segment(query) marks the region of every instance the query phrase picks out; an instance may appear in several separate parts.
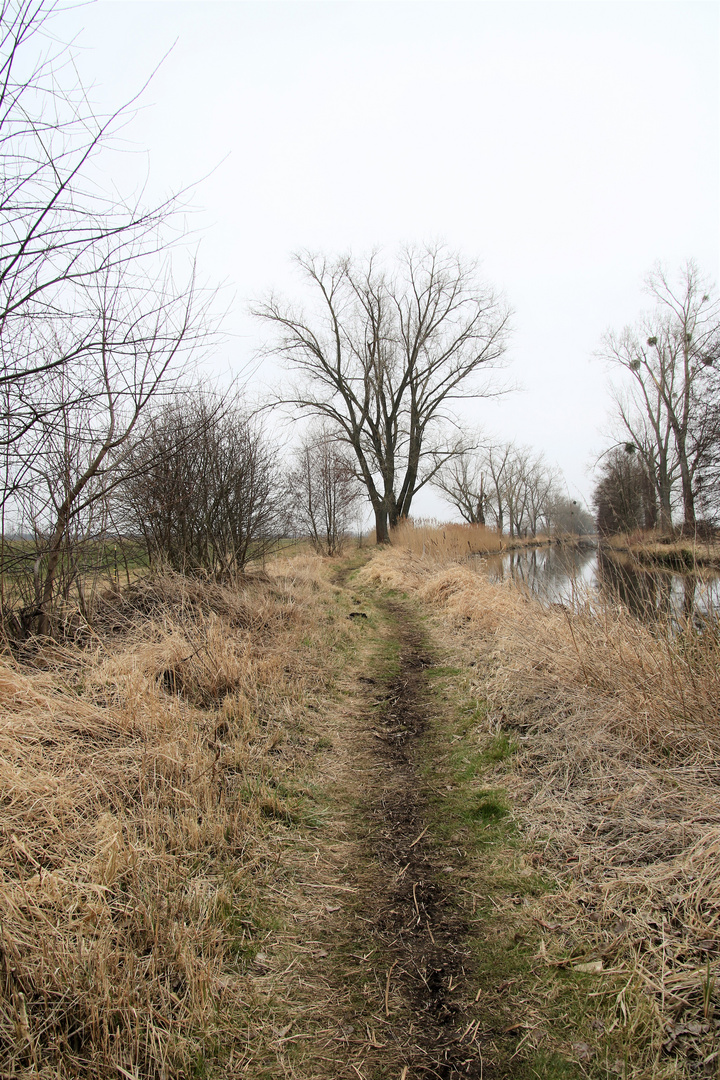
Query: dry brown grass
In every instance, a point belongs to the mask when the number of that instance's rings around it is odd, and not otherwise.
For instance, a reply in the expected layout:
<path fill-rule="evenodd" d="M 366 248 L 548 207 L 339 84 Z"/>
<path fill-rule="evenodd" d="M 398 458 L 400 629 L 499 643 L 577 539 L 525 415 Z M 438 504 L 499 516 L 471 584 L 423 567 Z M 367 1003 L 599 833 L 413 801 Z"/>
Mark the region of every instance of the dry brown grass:
<path fill-rule="evenodd" d="M 720 542 L 690 537 L 674 538 L 650 531 L 638 531 L 628 534 L 619 534 L 603 538 L 603 546 L 611 550 L 628 556 L 645 565 L 666 565 L 685 568 L 708 566 L 716 567 L 720 566 Z"/>
<path fill-rule="evenodd" d="M 453 523 L 445 524 L 431 519 L 417 521 L 407 520 L 392 530 L 391 539 L 392 545 L 420 556 L 436 561 L 460 560 L 472 554 L 496 552 L 506 549 L 507 542 L 494 530 L 485 526 Z"/>
<path fill-rule="evenodd" d="M 44 647 L 23 667 L 6 658 L 0 662 L 0 871 L 3 875 L 0 896 L 0 1073 L 5 1076 L 186 1077 L 211 1046 L 233 1046 L 241 1057 L 243 1034 L 250 1029 L 255 990 L 242 947 L 252 939 L 253 874 L 269 855 L 260 843 L 264 824 L 291 812 L 278 791 L 278 779 L 304 751 L 302 719 L 333 676 L 333 652 L 349 624 L 328 625 L 326 602 L 331 591 L 317 558 L 303 557 L 276 564 L 232 590 L 167 575 L 108 599 L 82 645 Z"/>
<path fill-rule="evenodd" d="M 436 614 L 439 635 L 470 666 L 474 694 L 487 704 L 487 733 L 508 732 L 520 745 L 509 766 L 499 766 L 496 781 L 510 792 L 530 850 L 531 867 L 556 881 L 557 890 L 537 901 L 527 913 L 528 925 L 543 929 L 537 963 L 561 966 L 593 964 L 600 1002 L 605 1000 L 630 1049 L 631 1065 L 620 1063 L 617 1071 L 640 1078 L 717 1075 L 720 1058 L 715 980 L 720 969 L 720 652 L 716 636 L 670 638 L 649 631 L 620 609 L 544 607 L 520 594 L 512 585 L 494 585 L 465 566 L 437 566 L 397 550 L 377 556 L 361 574 L 367 582 L 412 592 Z M 540 1017 L 545 1005 L 535 1002 Z"/>

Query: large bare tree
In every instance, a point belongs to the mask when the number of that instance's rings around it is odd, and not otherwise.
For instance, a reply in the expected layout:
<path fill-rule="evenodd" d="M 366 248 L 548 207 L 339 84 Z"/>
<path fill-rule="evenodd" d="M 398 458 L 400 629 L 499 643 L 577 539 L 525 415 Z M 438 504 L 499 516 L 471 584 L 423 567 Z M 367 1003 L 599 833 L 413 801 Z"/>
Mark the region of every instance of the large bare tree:
<path fill-rule="evenodd" d="M 311 286 L 315 305 L 309 313 L 273 296 L 253 309 L 276 333 L 270 350 L 284 359 L 298 377 L 281 399 L 307 413 L 326 418 L 354 452 L 358 473 L 373 506 L 378 543 L 389 540 L 389 528 L 408 515 L 415 495 L 462 443 L 447 425 L 454 420 L 454 400 L 493 393 L 492 382 L 482 376 L 504 355 L 510 311 L 493 289 L 479 279 L 477 265 L 440 245 L 404 248 L 389 269 L 377 254 L 359 260 L 303 254 L 295 258 L 306 282 Z"/>

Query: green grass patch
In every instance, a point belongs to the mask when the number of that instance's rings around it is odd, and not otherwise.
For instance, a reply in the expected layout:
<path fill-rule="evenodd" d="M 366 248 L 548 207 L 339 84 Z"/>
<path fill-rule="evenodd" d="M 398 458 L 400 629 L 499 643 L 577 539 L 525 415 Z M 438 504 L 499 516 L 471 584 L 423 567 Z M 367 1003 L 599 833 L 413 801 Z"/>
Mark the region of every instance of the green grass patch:
<path fill-rule="evenodd" d="M 480 758 L 483 763 L 497 763 L 508 759 L 514 753 L 519 749 L 519 743 L 504 733 L 500 733 L 492 738 L 483 749 L 481 753 Z"/>
<path fill-rule="evenodd" d="M 439 679 L 461 675 L 461 669 L 457 667 L 445 665 L 447 666 L 433 666 L 426 669 L 426 678 L 431 679 Z"/>
<path fill-rule="evenodd" d="M 506 800 L 501 792 L 491 790 L 479 792 L 471 799 L 471 803 L 464 816 L 473 821 L 478 821 L 486 824 L 499 821 L 508 816 L 509 808 Z"/>
<path fill-rule="evenodd" d="M 482 1027 L 493 1031 L 492 1075 L 517 1080 L 574 1080 L 581 1077 L 614 1075 L 594 1069 L 597 1062 L 574 1060 L 572 1042 L 592 1042 L 584 1007 L 593 977 L 538 963 L 541 929 L 527 914 L 534 902 L 555 886 L 528 863 L 530 852 L 512 816 L 512 800 L 502 783 L 503 767 L 509 768 L 520 744 L 507 732 L 489 731 L 486 702 L 478 700 L 476 674 L 447 663 L 427 670 L 427 687 L 435 706 L 435 714 L 417 762 L 427 787 L 430 824 L 435 843 L 447 846 L 448 862 L 459 849 L 465 856 L 462 874 L 464 888 L 457 892 L 457 905 L 468 928 L 467 942 L 474 960 L 473 978 L 480 990 L 477 1007 Z M 532 1038 L 537 1016 L 528 1021 L 527 1000 L 543 1002 L 542 1026 L 548 1025 L 539 1046 Z"/>

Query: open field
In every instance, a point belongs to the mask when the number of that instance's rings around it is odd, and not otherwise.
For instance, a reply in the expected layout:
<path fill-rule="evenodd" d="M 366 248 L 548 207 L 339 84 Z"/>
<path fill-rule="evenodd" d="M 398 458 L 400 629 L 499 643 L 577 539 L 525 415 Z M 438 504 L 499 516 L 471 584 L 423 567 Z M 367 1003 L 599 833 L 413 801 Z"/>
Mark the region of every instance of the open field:
<path fill-rule="evenodd" d="M 76 642 L 31 648 L 1 664 L 0 847 L 3 990 L 0 1000 L 0 1076 L 78 1077 L 418 1080 L 430 1077 L 631 1077 L 643 1080 L 715 1077 L 720 1073 L 716 980 L 720 950 L 720 677 L 716 638 L 657 637 L 616 609 L 598 618 L 585 609 L 543 608 L 507 585 L 492 585 L 465 565 L 401 548 L 354 552 L 340 562 L 304 555 L 279 559 L 230 589 L 166 574 L 108 593 Z"/>

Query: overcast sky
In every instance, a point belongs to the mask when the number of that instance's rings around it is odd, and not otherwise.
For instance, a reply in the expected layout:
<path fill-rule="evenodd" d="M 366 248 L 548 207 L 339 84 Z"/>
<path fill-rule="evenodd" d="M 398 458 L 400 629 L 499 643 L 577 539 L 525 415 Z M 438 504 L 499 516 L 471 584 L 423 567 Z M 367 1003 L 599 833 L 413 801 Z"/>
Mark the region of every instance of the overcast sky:
<path fill-rule="evenodd" d="M 115 168 L 119 186 L 135 184 L 148 164 L 151 194 L 176 189 L 206 176 L 192 194 L 203 276 L 226 284 L 228 337 L 211 362 L 219 371 L 245 366 L 257 348 L 259 330 L 247 317 L 247 302 L 271 288 L 302 296 L 288 256 L 299 248 L 361 253 L 372 247 L 439 238 L 482 262 L 483 275 L 504 292 L 515 313 L 508 372 L 525 389 L 499 402 L 472 402 L 465 415 L 470 422 L 537 448 L 562 468 L 573 497 L 590 498 L 592 457 L 603 447 L 602 430 L 608 409 L 608 371 L 592 356 L 605 330 L 632 322 L 643 309 L 642 277 L 659 259 L 672 269 L 692 257 L 716 283 L 720 267 L 720 89 L 719 85 L 720 5 L 715 2 L 297 2 L 201 2 L 103 0 L 62 15 L 55 25 L 59 37 L 78 34 L 78 67 L 101 110 L 130 99 L 172 46 L 124 134 L 131 153 Z M 438 500 L 419 499 L 417 512 L 450 514 Z M 270 369 L 256 379 L 278 380 Z"/>

